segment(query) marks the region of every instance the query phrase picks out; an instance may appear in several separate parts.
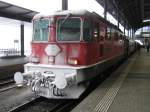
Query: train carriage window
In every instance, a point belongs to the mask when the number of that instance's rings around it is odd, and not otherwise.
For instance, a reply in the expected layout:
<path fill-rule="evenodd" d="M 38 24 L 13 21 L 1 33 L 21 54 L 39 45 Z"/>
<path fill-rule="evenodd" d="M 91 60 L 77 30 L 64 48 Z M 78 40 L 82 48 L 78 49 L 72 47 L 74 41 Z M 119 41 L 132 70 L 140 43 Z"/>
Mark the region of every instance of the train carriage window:
<path fill-rule="evenodd" d="M 94 40 L 97 40 L 99 36 L 100 31 L 99 30 L 99 23 L 97 22 L 95 22 L 94 27 L 94 32 L 93 30 L 94 36 Z"/>
<path fill-rule="evenodd" d="M 101 23 L 100 26 L 100 30 L 99 37 L 100 35 L 100 40 L 103 40 L 105 38 L 106 32 L 106 28 L 105 24 Z"/>
<path fill-rule="evenodd" d="M 83 29 L 83 37 L 84 41 L 91 41 L 92 39 L 92 30 L 90 29 L 92 29 L 91 25 L 91 21 L 87 19 L 84 20 Z"/>
<path fill-rule="evenodd" d="M 111 31 L 111 35 L 114 40 L 117 40 L 117 33 L 116 29 L 112 28 Z"/>
<path fill-rule="evenodd" d="M 64 19 L 66 18 L 61 18 L 58 20 L 57 27 L 57 40 L 60 41 L 80 41 L 80 34 L 81 26 L 81 22 L 80 18 L 72 18 Z"/>
<path fill-rule="evenodd" d="M 110 39 L 111 39 L 111 28 L 109 27 L 107 27 L 107 38 Z"/>
<path fill-rule="evenodd" d="M 49 38 L 48 34 L 49 36 L 49 27 L 48 29 L 49 24 L 49 20 L 47 19 L 43 19 L 39 20 L 35 20 L 33 23 L 33 41 L 48 41 L 48 36 Z"/>

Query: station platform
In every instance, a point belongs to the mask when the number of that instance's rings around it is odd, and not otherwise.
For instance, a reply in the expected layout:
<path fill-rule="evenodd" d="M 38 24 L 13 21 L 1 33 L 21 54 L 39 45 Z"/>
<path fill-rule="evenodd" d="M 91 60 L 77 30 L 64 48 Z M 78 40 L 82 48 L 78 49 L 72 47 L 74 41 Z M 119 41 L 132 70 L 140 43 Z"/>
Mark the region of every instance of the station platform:
<path fill-rule="evenodd" d="M 141 50 L 140 54 L 136 53 L 133 55 L 125 62 L 101 84 L 90 94 L 77 106 L 71 111 L 74 112 L 150 112 L 150 52 L 147 53 L 145 49 L 141 49 Z"/>
<path fill-rule="evenodd" d="M 0 82 L 1 82 L 8 79 L 13 79 L 14 73 L 19 71 L 22 72 L 23 72 L 23 67 L 24 69 L 23 65 L 28 62 L 29 62 L 29 58 L 27 57 L 17 57 L 15 58 L 0 58 Z"/>
<path fill-rule="evenodd" d="M 15 58 L 0 58 L 0 67 L 8 66 L 20 64 L 24 64 L 28 62 L 29 61 L 28 57 L 17 57 Z"/>

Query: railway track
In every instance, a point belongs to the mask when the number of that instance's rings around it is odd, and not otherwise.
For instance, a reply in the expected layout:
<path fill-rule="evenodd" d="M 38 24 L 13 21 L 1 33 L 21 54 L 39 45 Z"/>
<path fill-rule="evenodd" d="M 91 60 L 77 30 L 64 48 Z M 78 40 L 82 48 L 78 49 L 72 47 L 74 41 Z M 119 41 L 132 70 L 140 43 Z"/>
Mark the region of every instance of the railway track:
<path fill-rule="evenodd" d="M 16 87 L 16 85 L 10 85 L 12 86 L 5 87 L 0 89 L 0 93 L 2 93 L 8 90 L 12 89 Z"/>
<path fill-rule="evenodd" d="M 0 87 L 3 86 L 8 85 L 6 84 L 14 83 L 14 80 L 12 79 L 8 79 L 10 80 L 0 81 Z"/>
<path fill-rule="evenodd" d="M 7 112 L 69 112 L 71 108 L 70 107 L 75 104 L 77 100 L 58 100 L 46 99 L 42 97 L 36 97 L 38 98 L 34 98 L 31 100 L 27 101 L 24 103 L 18 106 L 13 108 L 14 109 L 12 109 Z"/>
<path fill-rule="evenodd" d="M 51 100 L 53 99 L 48 99 L 41 97 L 35 98 L 31 100 L 27 101 L 24 103 L 18 106 L 13 108 L 12 110 L 8 111 L 9 112 L 69 112 L 78 104 L 94 89 L 98 86 L 95 85 L 97 85 L 97 83 L 93 84 L 96 86 L 94 87 L 94 86 L 87 88 L 89 89 L 85 92 L 84 93 L 79 99 L 73 100 L 61 100 L 63 99 L 59 100 L 55 99 Z M 101 83 L 104 79 L 100 79 L 102 80 L 95 80 L 95 82 L 97 82 Z M 98 79 L 100 78 L 95 78 Z"/>
<path fill-rule="evenodd" d="M 53 99 L 55 100 L 49 99 L 48 99 L 41 97 L 33 98 L 30 100 L 26 101 L 20 105 L 16 107 L 14 107 L 10 110 L 7 112 L 69 112 L 80 102 L 95 88 L 97 87 L 93 85 L 97 85 L 97 83 L 96 83 L 91 86 L 93 87 L 89 87 L 89 89 L 84 93 L 80 99 L 74 100 L 61 100 Z M 94 82 L 98 82 L 100 83 L 106 78 L 99 80 L 94 80 Z M 9 88 L 7 89 L 3 91 L 5 91 L 9 89 Z M 99 79 L 101 78 L 97 78 L 95 79 Z M 14 84 L 14 87 L 12 87 L 13 89 L 15 86 Z M 0 92 L 1 94 L 1 89 Z M 11 86 L 10 88 L 11 89 Z"/>
<path fill-rule="evenodd" d="M 89 87 L 89 89 L 84 93 L 80 99 L 74 100 L 61 100 L 53 99 L 55 100 L 49 99 L 48 99 L 41 97 L 32 98 L 31 100 L 31 98 L 24 101 L 25 102 L 17 106 L 15 105 L 10 108 L 8 112 L 69 112 L 78 104 L 95 88 L 96 87 L 91 86 L 93 87 Z M 100 81 L 101 80 L 96 81 L 96 80 L 93 82 L 102 82 L 102 80 Z M 98 85 L 96 84 L 98 83 L 94 84 L 94 85 Z M 100 78 L 95 78 L 98 79 Z"/>
<path fill-rule="evenodd" d="M 33 104 L 36 102 L 37 102 L 42 99 L 40 98 L 42 97 L 38 97 L 34 98 L 31 98 L 33 99 L 29 100 L 18 106 L 13 108 L 7 112 L 21 112 L 24 108 Z"/>
<path fill-rule="evenodd" d="M 16 65 L 6 66 L 0 67 L 0 93 L 1 93 L 14 88 L 16 87 L 14 83 L 13 76 L 14 72 L 18 71 L 18 70 L 22 71 L 23 69 L 23 65 L 22 64 L 18 64 Z"/>
<path fill-rule="evenodd" d="M 0 66 L 0 84 L 1 82 L 2 81 L 6 79 L 11 78 L 13 79 L 14 73 L 18 71 L 24 72 L 23 71 L 23 64 L 18 64 L 16 65 L 2 66 Z"/>
<path fill-rule="evenodd" d="M 12 80 L 8 79 L 10 80 L 0 81 L 0 93 L 4 92 L 8 90 L 12 89 L 16 87 L 14 83 L 14 80 L 10 79 Z"/>

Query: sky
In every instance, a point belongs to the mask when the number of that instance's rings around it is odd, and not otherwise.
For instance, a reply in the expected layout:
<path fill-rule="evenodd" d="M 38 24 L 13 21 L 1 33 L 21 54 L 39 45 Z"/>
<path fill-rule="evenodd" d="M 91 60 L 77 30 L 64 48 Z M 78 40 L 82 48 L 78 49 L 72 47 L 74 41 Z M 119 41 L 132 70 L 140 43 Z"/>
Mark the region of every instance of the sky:
<path fill-rule="evenodd" d="M 29 9 L 40 12 L 44 13 L 43 12 L 45 13 L 48 12 L 52 12 L 56 10 L 61 10 L 61 8 L 62 0 L 0 0 L 8 3 L 14 4 L 18 6 L 19 6 Z"/>

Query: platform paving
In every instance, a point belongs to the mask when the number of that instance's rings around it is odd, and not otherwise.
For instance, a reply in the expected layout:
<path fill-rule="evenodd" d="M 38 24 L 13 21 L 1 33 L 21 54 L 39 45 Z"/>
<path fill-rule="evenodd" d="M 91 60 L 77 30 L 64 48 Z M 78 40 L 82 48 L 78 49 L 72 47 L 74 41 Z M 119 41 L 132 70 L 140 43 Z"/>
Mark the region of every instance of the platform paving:
<path fill-rule="evenodd" d="M 0 67 L 8 66 L 20 64 L 24 64 L 28 62 L 29 60 L 29 58 L 27 57 L 19 57 L 15 58 L 0 58 Z"/>
<path fill-rule="evenodd" d="M 0 58 L 0 82 L 4 80 L 10 79 L 9 80 L 13 78 L 15 72 L 19 72 L 17 71 L 23 72 L 24 67 L 24 63 L 25 65 L 28 61 L 29 63 L 29 58 L 27 57 L 17 57 L 13 58 Z"/>
<path fill-rule="evenodd" d="M 132 56 L 123 64 L 113 73 L 112 73 L 110 77 L 104 81 L 101 85 L 88 96 L 76 107 L 71 111 L 74 112 L 150 112 L 150 51 L 148 54 L 145 49 L 141 49 L 140 55 L 137 53 Z"/>

